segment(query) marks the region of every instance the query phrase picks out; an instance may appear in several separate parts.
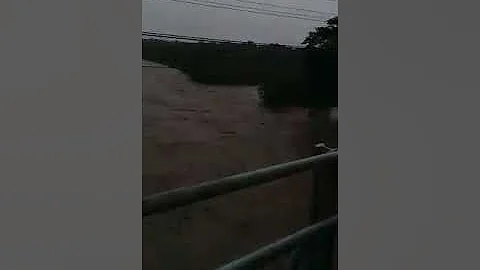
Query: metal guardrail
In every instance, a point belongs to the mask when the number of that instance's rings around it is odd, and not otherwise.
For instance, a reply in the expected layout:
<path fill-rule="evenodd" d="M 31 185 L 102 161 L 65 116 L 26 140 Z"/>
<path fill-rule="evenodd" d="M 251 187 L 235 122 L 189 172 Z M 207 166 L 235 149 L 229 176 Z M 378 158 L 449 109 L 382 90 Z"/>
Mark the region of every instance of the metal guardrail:
<path fill-rule="evenodd" d="M 330 149 L 328 153 L 297 160 L 264 168 L 223 178 L 218 180 L 203 183 L 189 187 L 183 187 L 145 197 L 142 201 L 142 207 L 143 217 L 166 212 L 176 208 L 188 205 L 215 197 L 215 196 L 228 194 L 242 189 L 267 183 L 281 178 L 312 169 L 313 166 L 321 162 L 333 159 L 338 157 L 338 150 L 334 149 Z M 316 235 L 321 231 L 329 227 L 336 226 L 337 222 L 337 215 L 329 218 L 304 228 L 291 235 L 263 247 L 253 252 L 216 269 L 217 270 L 240 270 L 253 269 L 274 258 L 285 252 L 289 252 L 303 242 Z"/>
<path fill-rule="evenodd" d="M 317 234 L 322 230 L 328 227 L 336 225 L 337 221 L 337 215 L 310 226 L 304 228 L 294 233 L 271 244 L 265 246 L 251 253 L 214 270 L 242 270 L 253 269 L 260 266 L 266 262 L 282 254 L 293 250 L 299 243 L 306 242 L 311 237 Z"/>
<path fill-rule="evenodd" d="M 314 156 L 277 165 L 264 168 L 223 178 L 219 180 L 207 182 L 192 186 L 179 188 L 145 197 L 142 201 L 143 216 L 148 216 L 156 213 L 160 213 L 168 211 L 178 207 L 184 206 L 220 195 L 226 194 L 246 188 L 263 184 L 288 176 L 305 171 L 309 170 L 314 164 L 337 157 L 337 151 Z"/>

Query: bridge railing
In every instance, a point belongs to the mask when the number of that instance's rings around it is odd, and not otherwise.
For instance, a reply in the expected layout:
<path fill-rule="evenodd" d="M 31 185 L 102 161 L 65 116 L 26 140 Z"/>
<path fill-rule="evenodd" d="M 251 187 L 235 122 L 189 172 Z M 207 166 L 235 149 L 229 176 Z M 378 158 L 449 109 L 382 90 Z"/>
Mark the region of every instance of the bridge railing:
<path fill-rule="evenodd" d="M 243 189 L 268 183 L 278 179 L 302 172 L 310 170 L 316 165 L 320 163 L 338 158 L 338 151 L 334 150 L 327 153 L 272 166 L 223 178 L 218 180 L 207 182 L 192 186 L 179 188 L 148 196 L 142 199 L 142 207 L 143 217 L 163 213 L 184 206 Z M 287 253 L 295 249 L 301 244 L 315 237 L 327 229 L 336 227 L 337 221 L 337 215 L 328 218 L 304 228 L 292 234 L 229 263 L 216 270 L 228 270 L 253 269 L 282 254 Z"/>

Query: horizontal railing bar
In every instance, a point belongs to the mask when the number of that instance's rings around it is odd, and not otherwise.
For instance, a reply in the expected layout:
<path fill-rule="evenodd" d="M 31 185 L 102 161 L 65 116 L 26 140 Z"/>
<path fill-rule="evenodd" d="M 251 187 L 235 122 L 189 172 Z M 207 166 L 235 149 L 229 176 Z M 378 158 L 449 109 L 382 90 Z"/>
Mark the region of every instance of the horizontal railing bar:
<path fill-rule="evenodd" d="M 256 266 L 260 266 L 266 262 L 275 258 L 283 253 L 287 253 L 296 247 L 300 242 L 307 240 L 318 233 L 322 230 L 337 223 L 338 216 L 336 215 L 330 218 L 329 218 L 310 226 L 304 228 L 290 235 L 275 242 L 265 246 L 249 254 L 231 262 L 214 270 L 238 270 L 255 269 Z"/>
<path fill-rule="evenodd" d="M 183 187 L 152 195 L 143 198 L 142 205 L 143 216 L 147 216 L 156 213 L 160 213 L 168 211 L 178 207 L 184 206 L 220 195 L 229 193 L 249 187 L 266 183 L 284 177 L 310 169 L 314 164 L 334 158 L 338 157 L 338 151 L 327 153 L 272 166 L 227 177 L 217 180 L 203 183 L 189 187 Z"/>

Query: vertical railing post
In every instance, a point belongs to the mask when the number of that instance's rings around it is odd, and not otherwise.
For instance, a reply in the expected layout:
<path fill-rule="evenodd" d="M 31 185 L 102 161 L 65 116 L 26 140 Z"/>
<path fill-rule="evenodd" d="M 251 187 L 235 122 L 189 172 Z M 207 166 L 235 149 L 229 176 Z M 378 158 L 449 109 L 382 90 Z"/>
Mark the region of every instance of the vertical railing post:
<path fill-rule="evenodd" d="M 313 168 L 313 174 L 310 215 L 309 220 L 311 224 L 327 218 L 337 213 L 337 160 L 333 161 L 326 161 Z M 317 236 L 313 237 L 303 244 L 293 253 L 292 262 L 292 270 L 334 270 L 336 266 L 336 247 L 337 225 L 331 228 L 326 229 Z"/>
<path fill-rule="evenodd" d="M 338 163 L 338 159 L 320 163 L 313 167 L 312 171 L 313 175 L 312 196 L 312 204 L 310 212 L 310 221 L 313 222 L 326 218 L 337 213 L 337 202 L 338 192 L 337 185 Z M 338 149 L 338 125 L 336 120 L 333 120 L 331 116 L 332 110 L 328 109 L 329 110 L 313 110 L 310 114 L 312 129 L 313 146 L 313 154 L 323 154 L 331 150 L 331 148 Z M 323 147 L 319 147 L 318 143 L 323 143 Z M 320 138 L 324 141 L 319 141 Z"/>
<path fill-rule="evenodd" d="M 309 219 L 310 223 L 312 224 L 333 215 L 337 213 L 338 189 L 338 159 L 324 162 L 317 165 L 312 168 L 312 184 L 311 203 Z M 336 265 L 336 247 L 337 227 L 333 230 L 328 230 L 317 237 L 312 239 L 295 251 L 292 266 L 292 270 L 333 270 Z M 314 147 L 313 154 L 321 154 L 327 152 L 329 147 L 337 148 L 337 128 L 336 123 L 332 123 L 329 112 L 322 111 L 318 112 L 312 110 L 310 114 L 312 122 L 312 137 L 317 140 L 319 136 L 327 140 L 327 147 Z M 318 144 L 318 141 L 313 142 Z"/>

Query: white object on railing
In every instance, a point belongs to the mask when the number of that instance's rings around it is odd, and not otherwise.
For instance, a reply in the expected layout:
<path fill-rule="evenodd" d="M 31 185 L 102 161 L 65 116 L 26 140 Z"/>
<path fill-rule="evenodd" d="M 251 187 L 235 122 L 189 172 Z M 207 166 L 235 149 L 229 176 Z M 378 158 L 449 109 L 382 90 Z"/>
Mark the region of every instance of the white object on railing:
<path fill-rule="evenodd" d="M 323 149 L 328 151 L 326 152 L 330 152 L 337 151 L 337 148 L 332 148 L 328 147 L 325 143 L 317 143 L 319 144 L 315 144 L 315 148 L 318 148 Z"/>

